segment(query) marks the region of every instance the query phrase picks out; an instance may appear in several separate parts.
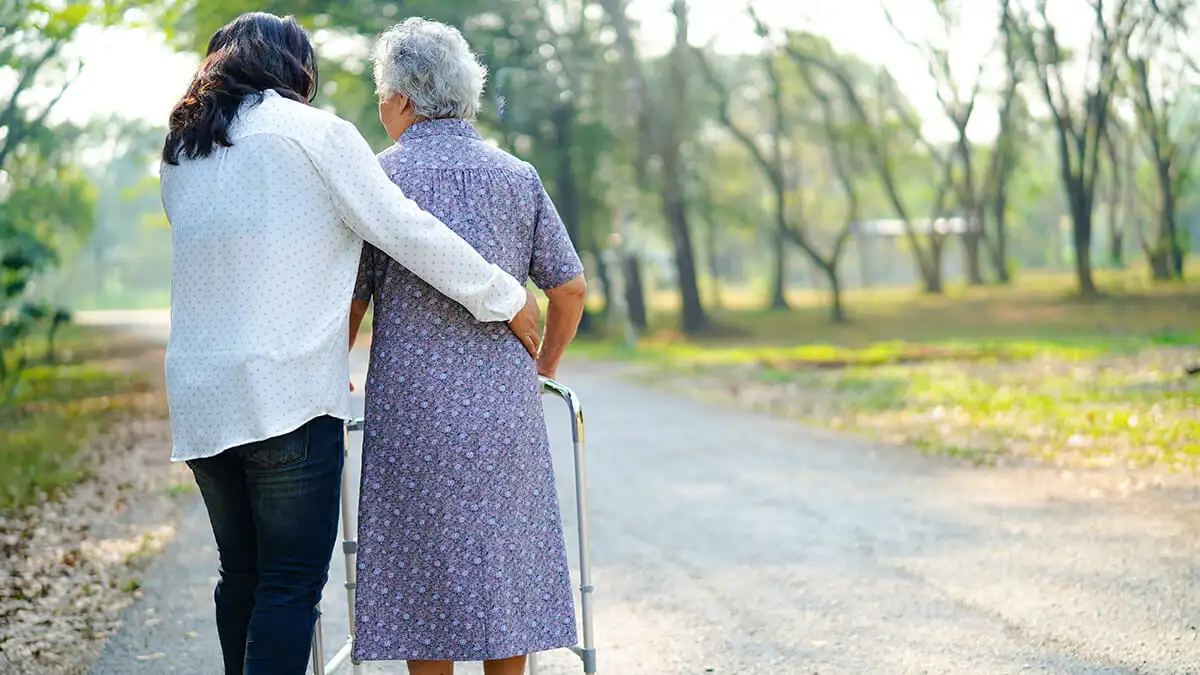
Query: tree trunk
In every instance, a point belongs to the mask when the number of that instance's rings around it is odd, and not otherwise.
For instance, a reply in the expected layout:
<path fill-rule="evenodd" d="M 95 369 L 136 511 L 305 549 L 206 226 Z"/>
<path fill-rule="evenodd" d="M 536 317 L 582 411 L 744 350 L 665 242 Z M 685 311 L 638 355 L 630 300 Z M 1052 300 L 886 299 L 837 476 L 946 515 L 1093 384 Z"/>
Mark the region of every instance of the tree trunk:
<path fill-rule="evenodd" d="M 1153 278 L 1157 281 L 1167 281 L 1174 278 L 1174 269 L 1175 245 L 1173 233 L 1174 227 L 1174 197 L 1171 188 L 1170 166 L 1168 162 L 1158 161 L 1156 168 L 1159 190 L 1160 209 L 1158 234 L 1151 263 Z"/>
<path fill-rule="evenodd" d="M 709 320 L 704 310 L 698 287 L 695 258 L 683 188 L 683 169 L 681 165 L 682 127 L 688 100 L 687 85 L 688 81 L 687 62 L 690 51 L 688 40 L 687 4 L 685 0 L 675 0 L 671 8 L 676 20 L 675 44 L 669 62 L 667 97 L 661 130 L 662 204 L 671 233 L 681 304 L 682 331 L 686 334 L 697 334 L 708 328 Z"/>
<path fill-rule="evenodd" d="M 701 300 L 697 280 L 694 249 L 692 241 L 677 163 L 677 153 L 664 153 L 663 176 L 664 184 L 662 198 L 664 214 L 669 225 L 674 251 L 674 259 L 681 302 L 681 327 L 685 334 L 696 334 L 702 332 L 708 327 L 709 321 Z"/>
<path fill-rule="evenodd" d="M 1125 265 L 1124 256 L 1124 227 L 1122 206 L 1124 202 L 1121 157 L 1112 138 L 1113 130 L 1108 128 L 1105 133 L 1105 137 L 1111 161 L 1111 171 L 1110 192 L 1108 202 L 1108 239 L 1109 247 L 1108 256 L 1110 266 L 1115 269 L 1124 269 Z"/>
<path fill-rule="evenodd" d="M 555 149 L 558 156 L 558 163 L 555 179 L 555 203 L 574 247 L 580 253 L 581 234 L 580 201 L 571 154 L 572 142 L 572 126 L 575 115 L 574 106 L 568 101 L 556 107 L 551 116 L 555 132 Z M 590 333 L 596 327 L 589 312 L 585 309 L 578 328 L 581 332 Z"/>
<path fill-rule="evenodd" d="M 937 235 L 931 235 L 929 239 L 929 258 L 926 264 L 924 256 L 918 256 L 918 266 L 922 279 L 923 289 L 926 294 L 941 294 L 944 290 L 942 274 L 942 264 L 943 242 Z"/>
<path fill-rule="evenodd" d="M 982 271 L 981 260 L 982 233 L 975 229 L 976 225 L 969 225 L 967 229 L 962 236 L 964 255 L 966 265 L 967 283 L 971 286 L 982 286 L 984 282 Z"/>
<path fill-rule="evenodd" d="M 996 253 L 993 261 L 998 284 L 1011 284 L 1012 278 L 1008 264 L 1006 239 L 1003 235 L 1003 230 L 1000 230 L 996 244 Z"/>
<path fill-rule="evenodd" d="M 1181 238 L 1177 231 L 1173 231 L 1174 236 L 1172 241 L 1173 261 L 1175 279 L 1182 281 L 1185 277 L 1186 252 L 1182 245 Z"/>
<path fill-rule="evenodd" d="M 1109 257 L 1110 263 L 1114 269 L 1125 269 L 1124 250 L 1124 233 L 1121 228 L 1110 221 L 1109 244 L 1110 244 Z"/>
<path fill-rule="evenodd" d="M 1147 257 L 1152 277 L 1156 281 L 1160 281 L 1169 280 L 1171 276 L 1171 268 L 1167 251 L 1162 249 L 1154 248 L 1149 252 Z"/>
<path fill-rule="evenodd" d="M 996 275 L 997 282 L 1001 284 L 1011 284 L 1011 277 L 1008 265 L 1007 250 L 1006 221 L 1007 204 L 1006 197 L 998 197 L 995 205 L 994 216 L 995 225 L 993 243 L 989 248 L 993 270 Z"/>
<path fill-rule="evenodd" d="M 710 212 L 705 220 L 705 238 L 706 260 L 711 291 L 711 300 L 712 306 L 718 309 L 723 307 L 721 292 L 721 277 L 718 250 L 718 230 L 717 223 Z"/>
<path fill-rule="evenodd" d="M 623 261 L 625 280 L 625 288 L 626 304 L 630 323 L 635 327 L 640 334 L 645 334 L 648 327 L 648 320 L 644 289 L 642 278 L 640 260 L 636 253 L 628 253 Z"/>
<path fill-rule="evenodd" d="M 1081 200 L 1072 200 L 1072 238 L 1075 256 L 1075 270 L 1081 295 L 1086 298 L 1094 298 L 1097 294 L 1097 289 L 1094 282 L 1092 271 L 1091 251 L 1092 237 L 1092 210 Z"/>
<path fill-rule="evenodd" d="M 611 275 L 612 271 L 609 267 L 606 257 L 602 251 L 593 256 L 595 262 L 597 275 L 601 286 L 603 303 L 602 314 L 606 319 L 612 310 L 614 301 Z"/>
<path fill-rule="evenodd" d="M 769 309 L 773 311 L 785 311 L 790 308 L 786 297 L 786 290 L 788 283 L 787 276 L 788 272 L 787 265 L 787 248 L 783 233 L 777 229 L 772 236 L 772 271 Z"/>
<path fill-rule="evenodd" d="M 822 267 L 830 288 L 830 296 L 831 300 L 830 309 L 831 312 L 830 317 L 832 322 L 838 324 L 846 323 L 846 316 L 843 305 L 842 296 L 841 285 L 837 269 L 837 265 L 835 260 L 834 264 Z"/>
<path fill-rule="evenodd" d="M 1177 210 L 1177 197 L 1172 185 L 1169 181 L 1164 191 L 1163 214 L 1164 227 L 1166 239 L 1164 248 L 1169 252 L 1169 268 L 1173 279 L 1182 280 L 1184 269 L 1184 253 L 1178 227 Z M 1168 172 L 1167 181 L 1172 180 Z"/>
<path fill-rule="evenodd" d="M 1111 169 L 1113 174 L 1110 186 L 1108 224 L 1108 257 L 1110 266 L 1114 269 L 1125 269 L 1124 248 L 1125 225 L 1123 218 L 1126 214 L 1122 208 L 1125 202 L 1121 173 L 1123 167 L 1119 165 L 1119 158 L 1114 147 L 1109 149 L 1112 156 Z M 1107 133 L 1105 137 L 1111 137 L 1111 133 Z"/>

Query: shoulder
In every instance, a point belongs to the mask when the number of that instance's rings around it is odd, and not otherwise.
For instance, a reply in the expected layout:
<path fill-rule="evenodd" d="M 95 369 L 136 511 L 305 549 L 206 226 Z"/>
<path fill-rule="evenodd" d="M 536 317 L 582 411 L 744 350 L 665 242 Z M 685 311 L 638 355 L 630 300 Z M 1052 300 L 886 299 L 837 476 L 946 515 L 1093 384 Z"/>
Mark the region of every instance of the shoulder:
<path fill-rule="evenodd" d="M 484 163 L 488 164 L 491 169 L 505 171 L 519 176 L 536 178 L 537 172 L 531 164 L 486 141 L 478 139 L 467 139 L 472 147 Z"/>
<path fill-rule="evenodd" d="M 330 112 L 276 95 L 267 95 L 257 104 L 251 103 L 239 113 L 238 119 L 234 126 L 232 138 L 235 142 L 240 138 L 256 135 L 267 135 L 289 140 L 309 151 L 320 151 L 331 143 L 361 136 L 354 125 Z"/>
<path fill-rule="evenodd" d="M 536 177 L 537 173 L 530 164 L 483 140 L 459 136 L 436 136 L 402 140 L 378 154 L 377 158 L 385 169 L 398 169 L 402 167 L 407 171 L 422 170 L 442 171 L 449 170 L 503 172 L 522 177 Z"/>

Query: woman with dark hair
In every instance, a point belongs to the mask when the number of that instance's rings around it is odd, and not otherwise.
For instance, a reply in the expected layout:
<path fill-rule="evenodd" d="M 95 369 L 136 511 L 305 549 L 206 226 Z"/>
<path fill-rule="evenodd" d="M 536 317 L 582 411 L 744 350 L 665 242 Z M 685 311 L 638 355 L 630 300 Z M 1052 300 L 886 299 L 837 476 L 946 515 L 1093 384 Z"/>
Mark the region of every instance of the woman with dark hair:
<path fill-rule="evenodd" d="M 367 143 L 351 124 L 307 105 L 316 91 L 316 61 L 307 34 L 291 19 L 258 13 L 243 15 L 217 32 L 187 92 L 171 114 L 161 173 L 162 201 L 173 231 L 172 329 L 165 362 L 174 445 L 172 459 L 189 463 L 207 507 L 219 552 L 220 572 L 215 594 L 217 626 L 227 675 L 300 675 L 307 664 L 317 607 L 335 541 L 343 454 L 342 420 L 350 417 L 346 344 L 352 291 L 364 238 L 483 322 L 505 322 L 536 354 L 538 309 L 531 294 L 515 279 L 479 255 L 470 245 L 410 200 L 384 174 Z"/>
<path fill-rule="evenodd" d="M 230 147 L 229 129 L 244 99 L 248 97 L 260 103 L 264 92 L 269 90 L 296 102 L 309 103 L 315 98 L 317 86 L 317 67 L 315 53 L 306 33 L 290 16 L 282 18 L 267 13 L 247 13 L 218 30 L 210 39 L 205 60 L 183 99 L 172 111 L 168 136 L 164 145 L 163 161 L 176 166 L 181 155 L 191 159 L 209 156 L 215 146 Z"/>

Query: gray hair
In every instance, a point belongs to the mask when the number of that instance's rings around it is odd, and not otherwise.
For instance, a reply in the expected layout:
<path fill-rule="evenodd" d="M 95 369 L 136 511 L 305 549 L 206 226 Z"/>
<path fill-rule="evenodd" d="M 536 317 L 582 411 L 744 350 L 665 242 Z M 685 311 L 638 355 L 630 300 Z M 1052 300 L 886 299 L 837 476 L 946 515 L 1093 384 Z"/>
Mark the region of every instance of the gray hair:
<path fill-rule="evenodd" d="M 374 72 L 377 93 L 383 100 L 398 93 L 410 97 L 417 116 L 427 118 L 443 118 L 474 119 L 479 108 L 487 71 L 472 52 L 462 34 L 452 26 L 419 18 L 410 18 L 383 33 L 376 43 L 373 54 Z"/>

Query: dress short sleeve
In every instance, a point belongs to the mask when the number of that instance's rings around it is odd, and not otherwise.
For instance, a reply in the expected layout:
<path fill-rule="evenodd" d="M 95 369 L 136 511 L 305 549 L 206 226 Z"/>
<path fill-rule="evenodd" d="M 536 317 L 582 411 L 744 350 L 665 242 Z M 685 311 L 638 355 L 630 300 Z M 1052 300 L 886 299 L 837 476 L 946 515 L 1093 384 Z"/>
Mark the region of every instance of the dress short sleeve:
<path fill-rule="evenodd" d="M 364 302 L 370 301 L 375 287 L 375 262 L 377 250 L 374 246 L 368 243 L 364 243 L 362 251 L 352 300 Z"/>
<path fill-rule="evenodd" d="M 535 170 L 532 177 L 537 195 L 537 210 L 530 268 L 530 277 L 539 288 L 544 290 L 557 287 L 573 279 L 583 273 L 583 265 L 568 234 L 565 226 Z"/>

